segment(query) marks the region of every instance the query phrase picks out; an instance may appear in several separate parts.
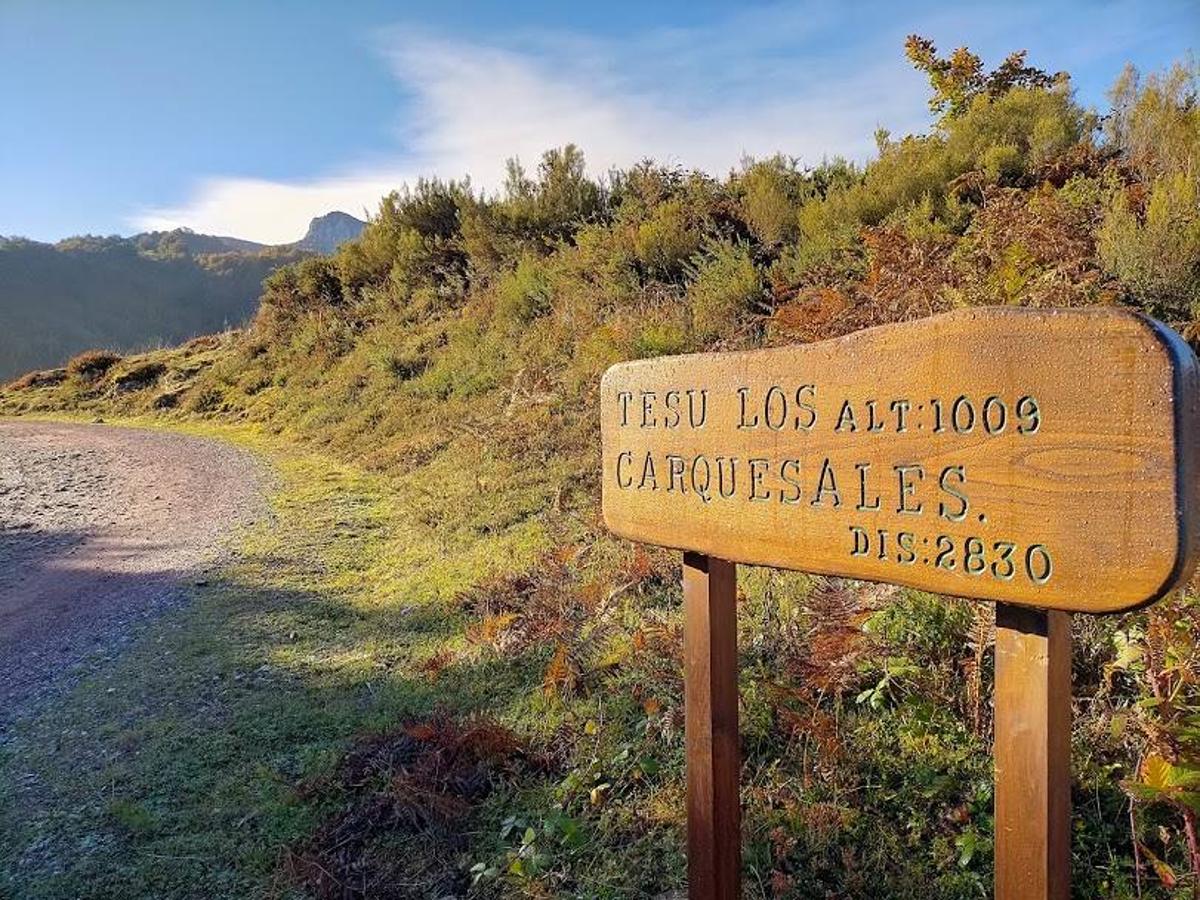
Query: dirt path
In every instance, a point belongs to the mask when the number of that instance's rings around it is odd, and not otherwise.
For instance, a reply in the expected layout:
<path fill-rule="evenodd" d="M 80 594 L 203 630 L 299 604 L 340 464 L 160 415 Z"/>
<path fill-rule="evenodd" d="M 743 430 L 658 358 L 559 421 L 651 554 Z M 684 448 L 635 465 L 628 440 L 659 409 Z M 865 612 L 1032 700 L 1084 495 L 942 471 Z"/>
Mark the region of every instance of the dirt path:
<path fill-rule="evenodd" d="M 262 514 L 260 469 L 248 455 L 220 442 L 149 430 L 0 420 L 0 738 L 13 721 L 60 693 L 80 676 L 115 657 L 143 623 L 186 598 L 186 592 L 221 555 L 225 540 L 236 528 Z"/>

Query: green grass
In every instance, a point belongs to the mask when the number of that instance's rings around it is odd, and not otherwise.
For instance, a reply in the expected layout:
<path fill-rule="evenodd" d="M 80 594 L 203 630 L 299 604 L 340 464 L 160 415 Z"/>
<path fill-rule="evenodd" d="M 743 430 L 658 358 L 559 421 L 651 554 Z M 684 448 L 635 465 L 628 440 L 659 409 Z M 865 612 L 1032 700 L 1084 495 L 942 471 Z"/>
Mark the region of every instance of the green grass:
<path fill-rule="evenodd" d="M 318 455 L 278 449 L 278 443 L 249 429 L 204 427 L 188 430 L 234 439 L 262 456 L 277 473 L 270 518 L 241 537 L 233 562 L 193 592 L 193 603 L 151 625 L 133 649 L 35 720 L 24 723 L 0 760 L 0 894 L 16 897 L 249 897 L 289 890 L 283 861 L 340 805 L 338 791 L 309 793 L 304 787 L 328 775 L 356 737 L 439 715 L 487 714 L 534 745 L 544 744 L 567 720 L 590 721 L 589 704 L 548 706 L 540 701 L 541 657 L 512 661 L 469 651 L 464 636 L 465 618 L 452 599 L 496 569 L 513 570 L 530 565 L 547 544 L 541 526 L 531 520 L 461 546 L 404 517 L 395 491 L 385 481 Z M 505 852 L 498 824 L 550 790 L 542 777 L 495 797 L 478 815 L 493 825 L 475 846 L 485 860 Z M 423 664 L 441 650 L 457 657 L 434 677 L 422 674 Z M 448 863 L 465 872 L 475 860 L 469 853 Z"/>

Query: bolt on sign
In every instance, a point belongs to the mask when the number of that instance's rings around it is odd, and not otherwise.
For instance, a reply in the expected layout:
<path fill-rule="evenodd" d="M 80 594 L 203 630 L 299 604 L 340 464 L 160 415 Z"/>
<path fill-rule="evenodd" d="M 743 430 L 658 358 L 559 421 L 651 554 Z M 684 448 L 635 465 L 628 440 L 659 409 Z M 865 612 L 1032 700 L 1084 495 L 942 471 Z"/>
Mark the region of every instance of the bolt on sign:
<path fill-rule="evenodd" d="M 1149 604 L 1190 576 L 1197 548 L 1196 514 L 1200 491 L 1194 445 L 1200 418 L 1197 358 L 1164 324 L 1118 309 L 1054 310 L 979 308 L 883 327 L 816 344 L 744 352 L 665 357 L 610 367 L 601 386 L 604 518 L 620 537 L 684 550 L 689 788 L 689 878 L 692 897 L 734 897 L 739 889 L 735 580 L 736 561 L 890 583 L 997 603 L 996 700 L 996 895 L 1005 898 L 1066 897 L 1069 890 L 1070 613 L 1113 613 Z"/>

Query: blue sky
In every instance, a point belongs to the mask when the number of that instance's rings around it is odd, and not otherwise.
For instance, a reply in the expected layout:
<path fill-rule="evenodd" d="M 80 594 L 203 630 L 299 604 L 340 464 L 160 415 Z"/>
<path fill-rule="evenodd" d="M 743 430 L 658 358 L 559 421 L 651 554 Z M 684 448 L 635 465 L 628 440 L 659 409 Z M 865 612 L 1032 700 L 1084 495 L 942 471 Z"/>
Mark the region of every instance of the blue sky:
<path fill-rule="evenodd" d="M 495 189 L 510 155 L 533 165 L 543 149 L 572 141 L 581 145 L 596 173 L 646 157 L 723 174 L 744 156 L 784 152 L 810 164 L 832 154 L 867 159 L 877 125 L 899 134 L 927 128 L 926 84 L 903 60 L 902 39 L 913 31 L 932 37 L 944 52 L 965 43 L 994 65 L 1010 50 L 1028 48 L 1033 65 L 1071 72 L 1081 101 L 1103 108 L 1105 91 L 1127 61 L 1144 70 L 1161 69 L 1195 49 L 1200 31 L 1200 0 L 970 3 L 824 3 L 594 2 L 556 3 L 344 2 L 0 0 L 0 233 L 52 240 L 76 233 L 123 233 L 179 226 L 277 243 L 299 238 L 311 216 L 336 208 L 362 216 L 387 191 L 422 175 L 470 176 L 478 188 Z"/>

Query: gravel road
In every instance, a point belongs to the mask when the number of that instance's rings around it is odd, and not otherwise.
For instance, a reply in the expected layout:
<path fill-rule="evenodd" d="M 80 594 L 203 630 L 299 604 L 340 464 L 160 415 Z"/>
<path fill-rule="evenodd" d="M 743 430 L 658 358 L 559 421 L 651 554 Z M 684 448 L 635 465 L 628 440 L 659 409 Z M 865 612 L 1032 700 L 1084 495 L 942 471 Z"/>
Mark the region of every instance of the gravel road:
<path fill-rule="evenodd" d="M 218 559 L 236 528 L 264 514 L 262 472 L 249 455 L 220 442 L 156 431 L 115 427 L 0 420 L 0 744 L 11 723 L 47 703 L 82 676 L 114 658 L 148 620 L 187 599 L 187 592 Z"/>

